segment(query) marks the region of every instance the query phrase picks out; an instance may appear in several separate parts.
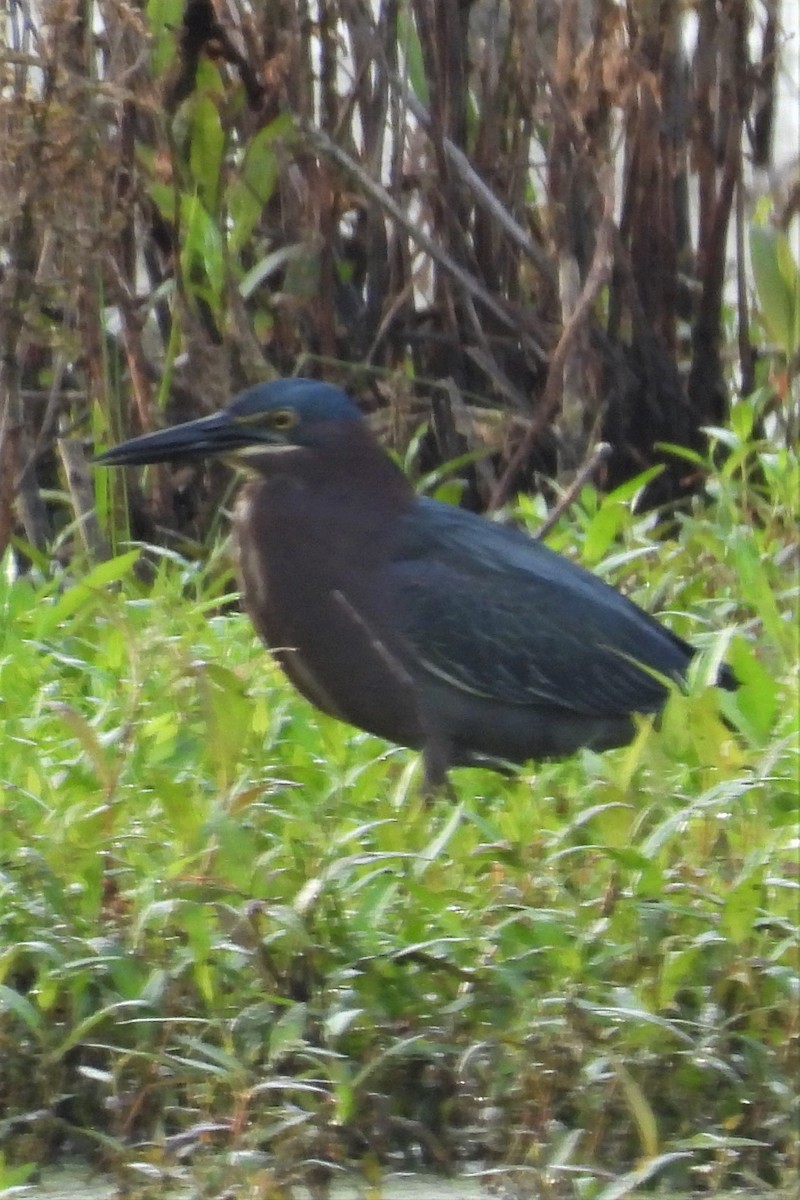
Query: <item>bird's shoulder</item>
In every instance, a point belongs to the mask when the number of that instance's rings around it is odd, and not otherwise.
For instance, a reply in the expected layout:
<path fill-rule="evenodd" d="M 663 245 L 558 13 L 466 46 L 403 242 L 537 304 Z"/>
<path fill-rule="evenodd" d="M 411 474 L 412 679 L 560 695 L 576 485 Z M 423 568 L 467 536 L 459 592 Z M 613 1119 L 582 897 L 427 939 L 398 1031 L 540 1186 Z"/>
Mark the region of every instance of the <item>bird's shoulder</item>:
<path fill-rule="evenodd" d="M 612 587 L 580 566 L 519 530 L 453 506 L 428 498 L 419 498 L 410 513 L 402 519 L 394 556 L 396 562 L 423 576 L 427 570 L 447 571 L 455 577 L 481 577 L 490 586 L 501 585 L 557 593 L 568 592 L 576 603 L 582 597 L 594 606 L 603 601 L 613 604 L 624 599 Z"/>
<path fill-rule="evenodd" d="M 391 570 L 395 600 L 404 632 L 433 672 L 475 693 L 516 703 L 554 703 L 583 713 L 648 711 L 663 701 L 663 688 L 647 671 L 681 677 L 691 654 L 691 647 L 601 579 L 521 532 L 424 498 L 406 516 L 392 559 Z M 645 663 L 644 673 L 634 664 Z"/>

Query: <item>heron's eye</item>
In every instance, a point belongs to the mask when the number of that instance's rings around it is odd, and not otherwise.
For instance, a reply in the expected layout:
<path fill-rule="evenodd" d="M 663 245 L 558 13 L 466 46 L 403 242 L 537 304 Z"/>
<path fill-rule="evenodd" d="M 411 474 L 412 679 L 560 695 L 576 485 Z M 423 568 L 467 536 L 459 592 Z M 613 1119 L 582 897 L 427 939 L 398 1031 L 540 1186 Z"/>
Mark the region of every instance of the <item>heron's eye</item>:
<path fill-rule="evenodd" d="M 270 420 L 273 428 L 277 431 L 281 432 L 289 430 L 297 424 L 297 416 L 296 412 L 290 409 L 275 411 L 271 416 Z"/>

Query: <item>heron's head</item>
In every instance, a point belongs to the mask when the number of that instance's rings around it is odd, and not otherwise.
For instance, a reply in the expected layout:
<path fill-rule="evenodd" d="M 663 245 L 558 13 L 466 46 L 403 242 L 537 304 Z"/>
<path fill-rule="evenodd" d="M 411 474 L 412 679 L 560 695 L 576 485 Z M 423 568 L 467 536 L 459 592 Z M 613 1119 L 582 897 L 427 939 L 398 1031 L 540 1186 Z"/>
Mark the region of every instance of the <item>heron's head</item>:
<path fill-rule="evenodd" d="M 94 460 L 97 464 L 110 466 L 158 463 L 173 460 L 195 460 L 218 457 L 246 468 L 263 456 L 324 445 L 333 433 L 361 423 L 363 419 L 357 407 L 341 389 L 326 383 L 304 378 L 290 378 L 257 385 L 240 393 L 227 408 L 211 415 L 129 440 L 98 455 Z"/>

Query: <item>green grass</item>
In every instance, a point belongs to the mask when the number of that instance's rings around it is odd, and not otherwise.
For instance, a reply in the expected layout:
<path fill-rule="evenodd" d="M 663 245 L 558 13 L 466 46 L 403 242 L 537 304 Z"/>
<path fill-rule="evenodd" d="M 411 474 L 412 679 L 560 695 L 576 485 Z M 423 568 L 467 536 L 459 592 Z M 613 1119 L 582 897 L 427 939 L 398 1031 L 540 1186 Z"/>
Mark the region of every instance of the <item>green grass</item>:
<path fill-rule="evenodd" d="M 295 1172 L 325 1179 L 323 1163 L 352 1165 L 374 1179 L 380 1166 L 455 1168 L 467 1161 L 509 1170 L 520 1195 L 608 1200 L 650 1185 L 716 1195 L 726 1188 L 790 1193 L 797 1185 L 800 965 L 798 950 L 797 461 L 792 454 L 743 439 L 710 485 L 711 501 L 682 517 L 665 541 L 654 517 L 632 514 L 632 488 L 602 500 L 590 492 L 550 540 L 605 574 L 703 648 L 689 696 L 672 697 L 659 733 L 644 723 L 632 746 L 601 756 L 587 752 L 509 780 L 478 770 L 452 773 L 458 802 L 421 800 L 417 758 L 316 714 L 288 688 L 239 614 L 224 615 L 213 572 L 164 555 L 149 586 L 138 582 L 130 552 L 81 577 L 0 579 L 0 1134 L 7 1164 L 43 1163 L 61 1147 L 95 1151 L 122 1171 L 135 1162 L 200 1171 L 206 1157 L 229 1151 L 223 1185 L 246 1191 L 266 1170 L 278 1197 Z M 724 654 L 743 682 L 735 697 L 704 686 Z"/>

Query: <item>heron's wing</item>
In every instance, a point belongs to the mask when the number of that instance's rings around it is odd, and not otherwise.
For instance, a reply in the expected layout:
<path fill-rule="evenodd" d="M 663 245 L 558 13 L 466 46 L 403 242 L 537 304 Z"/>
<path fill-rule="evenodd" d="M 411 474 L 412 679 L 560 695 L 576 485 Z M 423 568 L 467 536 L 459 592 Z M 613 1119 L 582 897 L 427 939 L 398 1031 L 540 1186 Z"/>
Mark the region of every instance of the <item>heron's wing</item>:
<path fill-rule="evenodd" d="M 420 500 L 402 522 L 398 545 L 390 569 L 399 620 L 421 670 L 468 692 L 511 704 L 555 706 L 591 717 L 658 710 L 666 694 L 659 677 L 682 679 L 693 649 L 600 579 L 519 532 L 431 500 Z"/>

